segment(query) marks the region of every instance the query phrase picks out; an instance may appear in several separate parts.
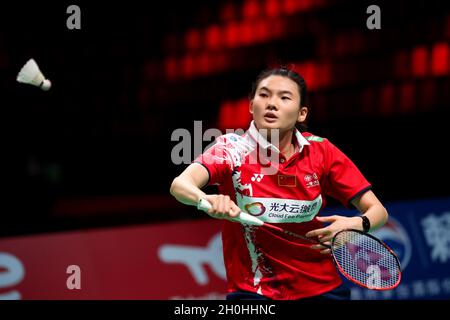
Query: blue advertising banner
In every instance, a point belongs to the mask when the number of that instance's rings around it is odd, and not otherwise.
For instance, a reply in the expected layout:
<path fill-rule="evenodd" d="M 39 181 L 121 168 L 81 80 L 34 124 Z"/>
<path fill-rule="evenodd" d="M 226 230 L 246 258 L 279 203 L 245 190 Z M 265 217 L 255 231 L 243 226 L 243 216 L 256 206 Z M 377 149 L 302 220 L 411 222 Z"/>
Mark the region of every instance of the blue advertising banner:
<path fill-rule="evenodd" d="M 351 289 L 352 293 L 352 299 L 356 300 L 413 299 L 450 299 L 450 198 L 442 198 L 438 199 L 385 203 L 390 216 L 388 223 L 381 228 L 371 233 L 386 243 L 398 255 L 402 269 L 402 280 L 399 286 L 394 290 L 382 291 L 363 289 L 344 279 Z M 324 211 L 324 214 L 331 214 L 356 215 L 356 210 L 343 210 L 336 208 L 331 208 Z"/>

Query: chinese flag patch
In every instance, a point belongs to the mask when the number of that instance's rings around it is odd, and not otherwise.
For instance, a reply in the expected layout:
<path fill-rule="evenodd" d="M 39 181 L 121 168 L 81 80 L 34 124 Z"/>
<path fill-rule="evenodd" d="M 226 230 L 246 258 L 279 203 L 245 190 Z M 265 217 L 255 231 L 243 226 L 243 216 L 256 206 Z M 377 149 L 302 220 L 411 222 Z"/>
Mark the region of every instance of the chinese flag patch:
<path fill-rule="evenodd" d="M 294 175 L 278 175 L 278 184 L 279 186 L 290 187 L 296 187 L 296 176 Z"/>

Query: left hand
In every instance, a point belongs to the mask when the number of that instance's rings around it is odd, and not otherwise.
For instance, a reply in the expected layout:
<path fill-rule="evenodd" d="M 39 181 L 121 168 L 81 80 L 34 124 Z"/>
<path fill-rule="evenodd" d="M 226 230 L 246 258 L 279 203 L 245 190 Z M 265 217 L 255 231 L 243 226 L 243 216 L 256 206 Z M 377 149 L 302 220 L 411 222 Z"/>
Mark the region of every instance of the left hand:
<path fill-rule="evenodd" d="M 317 237 L 317 240 L 327 245 L 331 245 L 331 241 L 335 234 L 340 231 L 344 229 L 361 229 L 361 219 L 357 217 L 347 217 L 343 216 L 333 215 L 334 216 L 322 217 L 315 217 L 318 221 L 331 224 L 323 228 L 313 230 L 306 233 L 306 237 Z M 321 250 L 320 253 L 325 254 L 330 254 L 331 250 L 320 244 L 315 244 L 310 248 Z"/>

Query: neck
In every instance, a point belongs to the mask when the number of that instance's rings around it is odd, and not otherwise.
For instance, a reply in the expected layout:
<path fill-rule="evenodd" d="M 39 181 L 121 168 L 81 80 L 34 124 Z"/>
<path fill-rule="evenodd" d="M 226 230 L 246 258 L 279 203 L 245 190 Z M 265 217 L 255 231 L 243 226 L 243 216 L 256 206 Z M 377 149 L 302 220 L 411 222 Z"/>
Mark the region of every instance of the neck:
<path fill-rule="evenodd" d="M 293 134 L 293 130 L 288 131 L 282 135 L 280 134 L 279 150 L 287 159 L 293 154 L 295 149 L 293 144 L 292 142 Z"/>
<path fill-rule="evenodd" d="M 288 158 L 294 153 L 295 149 L 295 147 L 292 141 L 294 132 L 293 130 L 289 130 L 284 132 L 278 131 L 279 133 L 278 142 L 276 141 L 272 141 L 271 133 L 269 130 L 267 140 L 277 146 L 277 147 L 283 155 L 287 158 Z"/>
<path fill-rule="evenodd" d="M 295 146 L 292 142 L 293 137 L 295 128 L 293 129 L 285 131 L 277 130 L 278 136 L 278 141 L 272 141 L 272 131 L 269 129 L 264 132 L 260 132 L 266 139 L 269 142 L 274 144 L 286 158 L 289 158 L 295 151 Z M 259 130 L 259 129 L 256 124 L 257 123 L 254 123 L 255 127 Z"/>

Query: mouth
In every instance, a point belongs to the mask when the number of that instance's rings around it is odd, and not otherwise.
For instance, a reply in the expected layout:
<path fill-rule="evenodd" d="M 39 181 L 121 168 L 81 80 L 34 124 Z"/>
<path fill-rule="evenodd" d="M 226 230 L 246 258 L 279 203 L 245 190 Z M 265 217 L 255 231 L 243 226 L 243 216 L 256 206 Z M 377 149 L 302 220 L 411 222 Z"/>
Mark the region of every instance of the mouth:
<path fill-rule="evenodd" d="M 264 116 L 264 118 L 266 121 L 271 123 L 276 121 L 278 118 L 275 114 L 271 112 L 267 112 Z"/>

